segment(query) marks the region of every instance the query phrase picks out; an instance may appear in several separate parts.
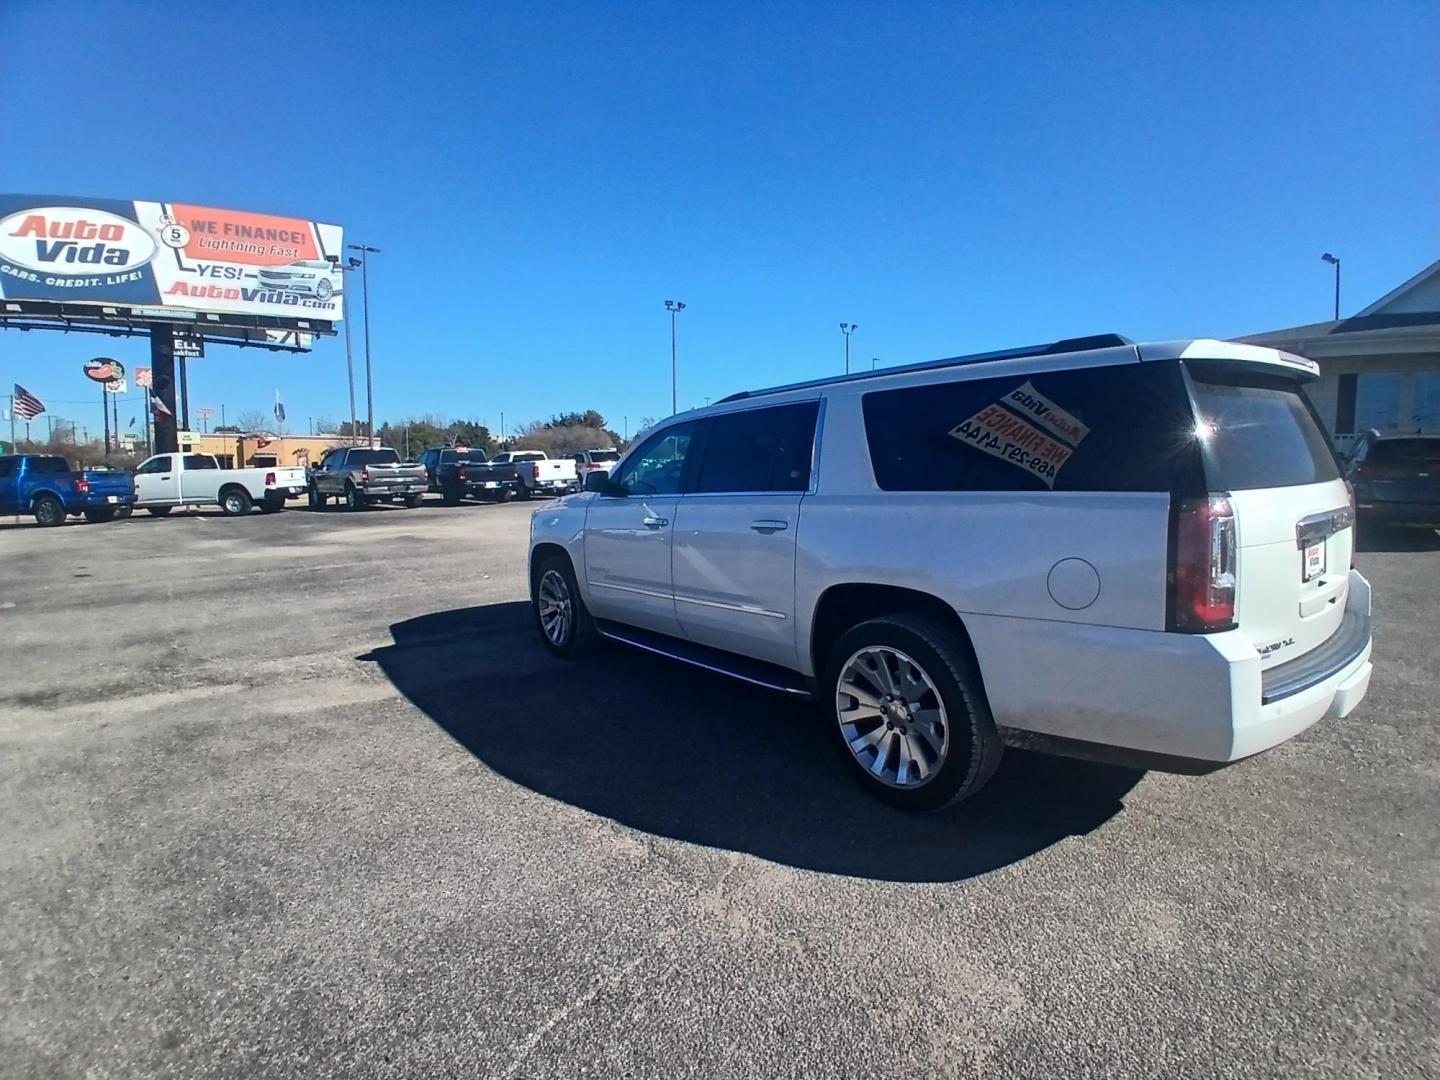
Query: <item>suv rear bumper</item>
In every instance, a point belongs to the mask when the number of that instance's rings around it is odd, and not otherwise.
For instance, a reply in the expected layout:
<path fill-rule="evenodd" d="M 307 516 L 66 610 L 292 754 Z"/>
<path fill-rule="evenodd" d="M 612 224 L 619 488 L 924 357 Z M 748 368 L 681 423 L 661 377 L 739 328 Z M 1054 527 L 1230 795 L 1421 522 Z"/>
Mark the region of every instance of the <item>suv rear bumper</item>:
<path fill-rule="evenodd" d="M 1351 569 L 1345 621 L 1331 640 L 1305 656 L 1262 673 L 1259 652 L 1239 630 L 1210 635 L 1186 635 L 1015 619 L 967 618 L 995 721 L 1007 744 L 1180 772 L 1201 772 L 1260 753 L 1288 740 L 1319 721 L 1347 716 L 1363 700 L 1371 677 L 1370 588 L 1363 576 Z M 1037 657 L 1065 659 L 1035 663 Z"/>

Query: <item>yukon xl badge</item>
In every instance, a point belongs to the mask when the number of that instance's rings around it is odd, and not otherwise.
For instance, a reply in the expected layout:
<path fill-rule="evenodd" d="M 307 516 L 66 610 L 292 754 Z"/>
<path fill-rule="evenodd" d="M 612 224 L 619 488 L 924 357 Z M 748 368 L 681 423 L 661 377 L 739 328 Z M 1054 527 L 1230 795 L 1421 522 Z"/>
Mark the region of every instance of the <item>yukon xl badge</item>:
<path fill-rule="evenodd" d="M 1279 641 L 1268 644 L 1259 648 L 1259 653 L 1262 658 L 1268 657 L 1272 653 L 1291 646 L 1295 645 L 1295 639 L 1291 638 L 1287 638 Z"/>

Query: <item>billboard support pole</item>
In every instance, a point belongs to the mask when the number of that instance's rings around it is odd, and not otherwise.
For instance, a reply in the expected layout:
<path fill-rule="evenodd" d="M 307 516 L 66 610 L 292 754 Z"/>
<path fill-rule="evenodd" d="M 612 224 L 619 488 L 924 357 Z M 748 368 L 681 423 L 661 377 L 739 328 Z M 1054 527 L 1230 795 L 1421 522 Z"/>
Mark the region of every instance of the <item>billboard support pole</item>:
<path fill-rule="evenodd" d="M 352 348 L 352 340 L 350 326 L 350 319 L 348 313 L 344 320 L 347 370 L 349 389 L 350 425 L 350 435 L 351 445 L 355 445 L 357 433 L 356 428 L 357 421 L 356 414 L 354 372 Z"/>
<path fill-rule="evenodd" d="M 189 432 L 190 426 L 188 391 L 188 374 L 187 359 L 182 356 L 178 358 L 179 390 L 179 398 L 180 410 L 177 414 L 180 418 L 180 428 Z"/>
<path fill-rule="evenodd" d="M 118 453 L 121 440 L 121 431 L 118 419 L 118 394 L 113 393 L 110 395 L 112 402 L 112 429 L 114 433 L 114 437 L 115 447 Z"/>
<path fill-rule="evenodd" d="M 158 454 L 173 454 L 179 451 L 178 435 L 176 427 L 178 412 L 176 400 L 174 341 L 172 327 L 163 323 L 154 323 L 150 331 L 152 378 L 151 392 L 168 412 L 155 416 L 155 440 L 154 452 Z"/>
<path fill-rule="evenodd" d="M 111 451 L 110 421 L 110 410 L 108 397 L 105 390 L 105 386 L 103 382 L 99 383 L 102 405 L 102 415 L 104 426 L 104 452 L 107 456 Z"/>

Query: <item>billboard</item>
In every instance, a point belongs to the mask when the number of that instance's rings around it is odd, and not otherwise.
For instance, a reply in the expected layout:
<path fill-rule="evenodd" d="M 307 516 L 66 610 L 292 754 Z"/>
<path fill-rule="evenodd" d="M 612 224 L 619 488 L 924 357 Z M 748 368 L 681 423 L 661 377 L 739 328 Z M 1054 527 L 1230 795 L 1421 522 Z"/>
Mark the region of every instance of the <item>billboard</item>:
<path fill-rule="evenodd" d="M 151 307 L 179 311 L 340 321 L 345 283 L 339 263 L 344 252 L 341 226 L 256 213 L 205 208 L 188 204 L 0 194 L 0 299 Z"/>

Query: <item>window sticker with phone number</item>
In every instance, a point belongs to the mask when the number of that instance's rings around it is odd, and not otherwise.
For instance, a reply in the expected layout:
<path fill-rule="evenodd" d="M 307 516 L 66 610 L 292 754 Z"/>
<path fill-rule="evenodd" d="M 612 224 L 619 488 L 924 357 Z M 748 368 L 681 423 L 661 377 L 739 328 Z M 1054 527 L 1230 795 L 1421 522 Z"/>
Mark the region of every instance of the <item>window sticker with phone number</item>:
<path fill-rule="evenodd" d="M 949 434 L 963 443 L 1017 467 L 1034 476 L 1053 489 L 1060 471 L 1089 432 L 1089 427 L 1038 391 L 1027 381 L 999 401 L 985 407 L 952 429 Z M 1049 430 L 1042 432 L 1036 423 Z"/>

